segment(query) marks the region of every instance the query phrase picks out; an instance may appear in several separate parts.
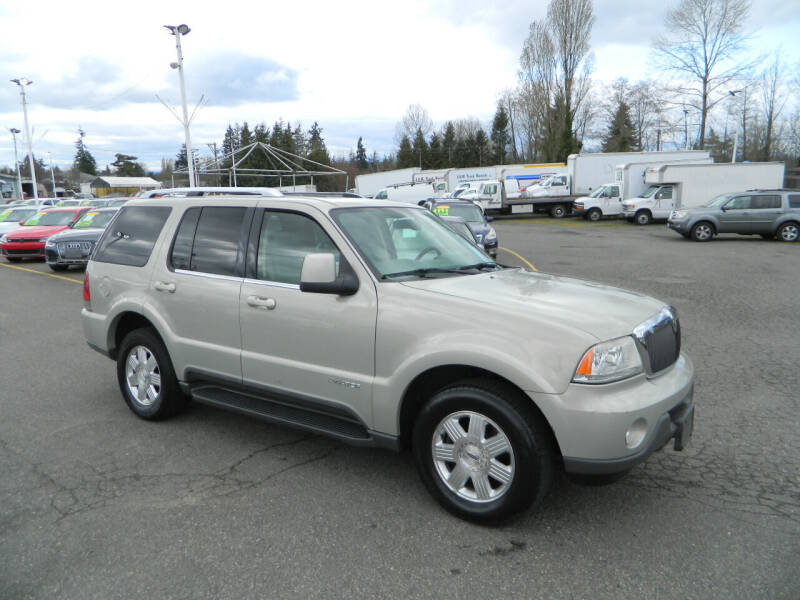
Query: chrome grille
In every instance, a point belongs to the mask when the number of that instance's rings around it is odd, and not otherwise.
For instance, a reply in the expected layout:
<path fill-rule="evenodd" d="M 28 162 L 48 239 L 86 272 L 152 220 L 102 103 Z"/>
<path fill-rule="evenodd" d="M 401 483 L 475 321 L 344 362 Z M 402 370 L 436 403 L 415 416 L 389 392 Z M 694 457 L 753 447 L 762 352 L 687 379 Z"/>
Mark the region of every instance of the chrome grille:
<path fill-rule="evenodd" d="M 635 328 L 634 333 L 645 363 L 645 368 L 648 374 L 655 374 L 672 365 L 679 358 L 681 345 L 681 334 L 679 321 L 675 309 L 671 307 L 664 307 L 661 311 Z"/>

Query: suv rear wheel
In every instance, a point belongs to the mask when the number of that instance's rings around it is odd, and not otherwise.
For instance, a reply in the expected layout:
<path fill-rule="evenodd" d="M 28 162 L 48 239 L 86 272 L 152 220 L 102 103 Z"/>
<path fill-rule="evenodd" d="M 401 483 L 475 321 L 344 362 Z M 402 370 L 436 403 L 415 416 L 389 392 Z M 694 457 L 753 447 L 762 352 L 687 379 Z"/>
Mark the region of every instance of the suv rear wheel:
<path fill-rule="evenodd" d="M 553 476 L 553 448 L 549 432 L 539 417 L 516 390 L 504 384 L 479 380 L 467 380 L 445 388 L 435 394 L 417 417 L 413 432 L 413 451 L 418 471 L 428 490 L 445 509 L 460 517 L 487 524 L 505 521 L 541 500 L 550 488 Z"/>
<path fill-rule="evenodd" d="M 130 409 L 141 418 L 149 420 L 159 420 L 167 418 L 177 413 L 185 406 L 186 398 L 181 391 L 166 349 L 157 333 L 151 327 L 131 331 L 124 338 L 120 346 L 117 358 L 117 372 L 118 382 L 123 396 Z"/>
<path fill-rule="evenodd" d="M 777 238 L 782 241 L 787 242 L 792 242 L 797 241 L 800 236 L 800 226 L 796 223 L 790 222 L 782 225 L 777 232 Z"/>

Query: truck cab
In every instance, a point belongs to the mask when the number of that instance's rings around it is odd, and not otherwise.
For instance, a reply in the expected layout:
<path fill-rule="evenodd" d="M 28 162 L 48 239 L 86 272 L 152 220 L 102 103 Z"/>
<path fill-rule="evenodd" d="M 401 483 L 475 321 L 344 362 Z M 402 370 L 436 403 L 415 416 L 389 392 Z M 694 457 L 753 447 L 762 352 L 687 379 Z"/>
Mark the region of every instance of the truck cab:
<path fill-rule="evenodd" d="M 551 176 L 541 181 L 538 185 L 529 187 L 523 192 L 522 197 L 538 198 L 539 197 L 547 197 L 566 196 L 570 195 L 569 176 L 561 174 Z"/>
<path fill-rule="evenodd" d="M 601 186 L 596 189 L 588 196 L 581 197 L 575 200 L 573 204 L 573 212 L 591 221 L 597 221 L 604 216 L 615 216 L 621 214 L 623 210 L 622 205 L 622 189 L 619 183 L 609 183 Z"/>
<path fill-rule="evenodd" d="M 503 202 L 505 190 L 503 183 L 497 180 L 483 181 L 478 189 L 477 197 L 471 199 L 481 206 L 484 211 L 500 211 L 503 207 Z"/>
<path fill-rule="evenodd" d="M 632 198 L 626 201 L 622 202 L 623 214 L 629 221 L 634 221 L 640 225 L 646 225 L 655 219 L 663 220 L 668 218 L 675 205 L 675 192 L 673 184 L 651 185 L 641 196 Z"/>

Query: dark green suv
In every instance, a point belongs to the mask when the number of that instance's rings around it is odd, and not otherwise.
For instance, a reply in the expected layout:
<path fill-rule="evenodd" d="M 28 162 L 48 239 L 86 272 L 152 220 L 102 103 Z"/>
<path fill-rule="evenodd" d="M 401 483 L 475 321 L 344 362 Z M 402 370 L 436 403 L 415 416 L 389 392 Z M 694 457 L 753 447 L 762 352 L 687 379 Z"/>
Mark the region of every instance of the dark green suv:
<path fill-rule="evenodd" d="M 751 190 L 744 192 L 719 195 L 703 207 L 673 210 L 668 221 L 668 227 L 695 241 L 709 241 L 716 235 L 722 233 L 734 233 L 748 235 L 760 235 L 765 239 L 775 238 L 787 242 L 797 241 L 800 236 L 800 190 L 776 189 L 774 190 Z"/>

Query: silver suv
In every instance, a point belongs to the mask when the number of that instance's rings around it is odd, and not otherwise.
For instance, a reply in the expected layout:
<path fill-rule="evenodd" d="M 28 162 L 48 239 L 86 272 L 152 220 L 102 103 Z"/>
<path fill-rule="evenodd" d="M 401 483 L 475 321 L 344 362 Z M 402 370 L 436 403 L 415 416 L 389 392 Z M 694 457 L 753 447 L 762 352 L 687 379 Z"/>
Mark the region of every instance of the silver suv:
<path fill-rule="evenodd" d="M 162 419 L 181 411 L 187 399 L 324 434 L 358 445 L 411 449 L 424 484 L 443 506 L 459 516 L 481 522 L 500 522 L 528 508 L 546 494 L 559 463 L 569 473 L 598 480 L 613 480 L 674 438 L 674 448 L 682 450 L 693 430 L 693 366 L 681 350 L 681 331 L 675 310 L 652 298 L 606 286 L 500 266 L 425 209 L 405 204 L 359 199 L 307 197 L 186 197 L 132 200 L 121 209 L 96 246 L 86 272 L 82 321 L 88 344 L 116 361 L 120 391 L 132 412 L 145 419 Z"/>
<path fill-rule="evenodd" d="M 785 242 L 796 242 L 800 236 L 800 190 L 780 189 L 776 190 L 752 190 L 745 192 L 724 194 L 716 197 L 703 207 L 673 210 L 668 218 L 668 227 L 688 238 L 702 242 L 711 240 L 713 236 L 722 233 L 732 233 L 750 235 L 759 235 L 765 239 L 775 238 Z"/>

